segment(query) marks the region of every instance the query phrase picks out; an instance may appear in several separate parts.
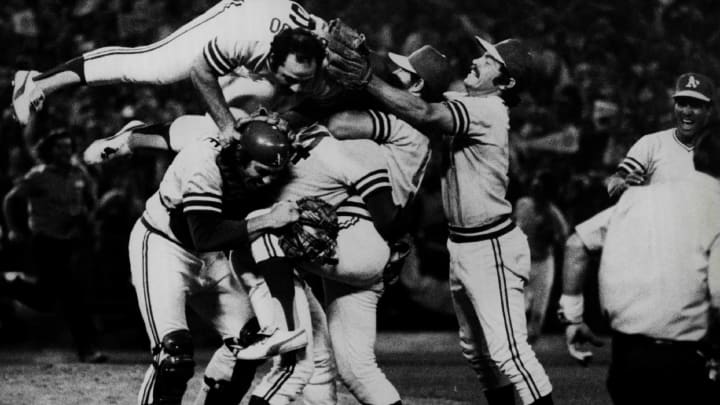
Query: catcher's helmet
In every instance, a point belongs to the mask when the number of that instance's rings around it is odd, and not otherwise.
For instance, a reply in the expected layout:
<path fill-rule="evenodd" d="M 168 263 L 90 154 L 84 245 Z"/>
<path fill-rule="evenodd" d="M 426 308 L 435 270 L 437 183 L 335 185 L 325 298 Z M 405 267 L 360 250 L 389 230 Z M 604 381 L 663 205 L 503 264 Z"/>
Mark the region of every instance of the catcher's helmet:
<path fill-rule="evenodd" d="M 281 168 L 285 166 L 290 159 L 292 150 L 292 144 L 287 133 L 266 122 L 260 121 L 251 121 L 243 124 L 238 130 L 242 133 L 240 140 L 240 146 L 249 160 L 254 160 L 268 166 L 275 168 Z"/>

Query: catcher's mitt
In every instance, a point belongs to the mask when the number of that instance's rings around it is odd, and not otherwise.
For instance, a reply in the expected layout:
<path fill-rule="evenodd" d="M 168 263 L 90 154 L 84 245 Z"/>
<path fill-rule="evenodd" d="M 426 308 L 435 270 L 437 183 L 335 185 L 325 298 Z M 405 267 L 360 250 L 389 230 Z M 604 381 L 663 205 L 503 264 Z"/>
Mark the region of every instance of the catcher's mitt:
<path fill-rule="evenodd" d="M 297 201 L 300 217 L 297 221 L 285 227 L 281 231 L 279 239 L 280 246 L 287 257 L 299 260 L 323 264 L 324 263 L 336 263 L 335 250 L 337 243 L 338 227 L 336 211 L 333 206 L 316 197 L 306 197 Z"/>
<path fill-rule="evenodd" d="M 327 49 L 327 58 L 328 64 L 326 68 L 329 75 L 339 83 L 345 87 L 351 89 L 360 89 L 366 86 L 370 79 L 372 72 L 369 58 L 369 51 L 365 42 L 365 36 L 343 22 L 339 19 L 335 19 L 330 22 Z"/>

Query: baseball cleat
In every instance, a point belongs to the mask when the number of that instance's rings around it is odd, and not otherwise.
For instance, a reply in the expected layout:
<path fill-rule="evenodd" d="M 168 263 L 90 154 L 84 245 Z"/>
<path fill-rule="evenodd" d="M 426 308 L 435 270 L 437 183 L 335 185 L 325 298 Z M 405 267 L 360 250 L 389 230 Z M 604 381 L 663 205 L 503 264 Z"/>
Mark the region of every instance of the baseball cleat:
<path fill-rule="evenodd" d="M 114 157 L 125 155 L 131 153 L 129 146 L 129 139 L 133 130 L 146 124 L 138 120 L 132 120 L 124 126 L 117 132 L 111 136 L 93 141 L 85 150 L 83 154 L 83 161 L 87 164 L 97 164 L 102 163 Z"/>
<path fill-rule="evenodd" d="M 13 83 L 13 96 L 12 105 L 14 117 L 20 124 L 25 125 L 28 123 L 31 110 L 36 112 L 41 110 L 45 96 L 41 89 L 40 90 L 32 79 L 41 72 L 30 70 L 19 70 L 14 74 Z"/>
<path fill-rule="evenodd" d="M 259 360 L 268 358 L 303 348 L 307 345 L 307 335 L 303 329 L 299 329 L 290 331 L 265 327 L 257 333 L 258 340 L 250 345 L 244 347 L 240 346 L 232 347 L 231 349 L 236 358 L 240 360 Z"/>

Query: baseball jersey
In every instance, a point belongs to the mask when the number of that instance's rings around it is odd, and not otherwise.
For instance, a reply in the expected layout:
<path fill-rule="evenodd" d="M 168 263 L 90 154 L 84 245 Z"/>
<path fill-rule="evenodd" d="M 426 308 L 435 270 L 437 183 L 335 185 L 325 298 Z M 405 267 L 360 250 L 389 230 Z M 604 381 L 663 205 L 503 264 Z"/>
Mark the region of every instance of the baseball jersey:
<path fill-rule="evenodd" d="M 187 249 L 194 250 L 184 214 L 189 212 L 200 211 L 223 213 L 222 186 L 222 179 L 220 171 L 216 163 L 216 158 L 221 149 L 220 143 L 214 138 L 205 138 L 185 147 L 178 154 L 168 168 L 157 191 L 147 200 L 143 220 L 152 229 L 158 232 Z"/>
<path fill-rule="evenodd" d="M 216 22 L 217 31 L 206 44 L 203 50 L 203 56 L 208 64 L 219 77 L 229 73 L 239 66 L 243 66 L 252 72 L 258 73 L 268 71 L 267 59 L 270 49 L 270 45 L 275 35 L 284 29 L 297 27 L 308 28 L 311 24 L 311 16 L 297 3 L 285 0 L 235 0 L 228 3 L 228 9 L 233 11 L 223 14 L 221 21 Z M 242 7 L 230 7 L 239 3 Z"/>
<path fill-rule="evenodd" d="M 505 198 L 508 183 L 509 155 L 508 138 L 509 122 L 508 109 L 499 96 L 471 97 L 464 94 L 451 94 L 445 103 L 452 114 L 453 129 L 446 139 L 449 159 L 442 181 L 442 195 L 445 214 L 449 223 L 450 236 L 472 237 L 476 234 L 507 228 L 511 223 L 510 214 L 513 206 Z"/>
<path fill-rule="evenodd" d="M 675 127 L 666 130 L 646 135 L 642 137 L 632 146 L 627 155 L 619 165 L 618 169 L 627 173 L 636 173 L 645 177 L 648 184 L 677 180 L 686 178 L 695 171 L 692 160 L 693 148 L 684 144 L 677 138 Z"/>
<path fill-rule="evenodd" d="M 626 334 L 640 334 L 663 339 L 686 341 L 698 341 L 704 337 L 708 328 L 708 312 L 711 298 L 717 303 L 720 299 L 720 263 L 711 264 L 708 253 L 714 250 L 717 263 L 720 241 L 720 181 L 697 171 L 684 181 L 658 184 L 642 187 L 632 187 L 625 192 L 617 204 L 576 227 L 577 233 L 589 249 L 603 249 L 599 273 L 599 282 L 601 303 L 609 318 L 613 329 Z"/>
<path fill-rule="evenodd" d="M 391 187 L 386 166 L 378 145 L 368 140 L 348 140 L 340 141 L 330 136 L 326 128 L 318 125 L 314 128 L 320 135 L 316 137 L 307 139 L 312 143 L 318 142 L 306 151 L 300 153 L 298 160 L 291 166 L 291 180 L 283 186 L 279 198 L 283 200 L 294 200 L 308 196 L 318 197 L 336 207 L 348 198 L 352 194 L 364 197 L 379 189 Z"/>
<path fill-rule="evenodd" d="M 417 193 L 425 173 L 431 155 L 428 138 L 404 121 L 394 115 L 375 110 L 368 111 L 373 123 L 373 128 L 371 138 L 380 145 L 380 149 L 385 159 L 392 188 L 393 199 L 396 205 L 404 207 L 412 200 Z"/>

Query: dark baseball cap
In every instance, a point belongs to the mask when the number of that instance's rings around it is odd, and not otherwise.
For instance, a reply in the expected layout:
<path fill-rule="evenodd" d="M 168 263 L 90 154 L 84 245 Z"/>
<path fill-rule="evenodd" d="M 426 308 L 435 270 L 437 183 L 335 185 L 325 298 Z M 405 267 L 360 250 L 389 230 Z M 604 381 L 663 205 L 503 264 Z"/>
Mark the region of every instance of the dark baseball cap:
<path fill-rule="evenodd" d="M 405 56 L 390 52 L 388 54 L 389 59 L 401 68 L 417 75 L 423 79 L 430 94 L 436 95 L 440 95 L 448 90 L 453 74 L 449 62 L 445 56 L 436 49 L 428 44 L 411 53 L 409 56 Z"/>
<path fill-rule="evenodd" d="M 698 73 L 688 72 L 690 73 L 685 73 L 678 77 L 675 86 L 675 90 L 672 96 L 673 98 L 682 97 L 688 97 L 698 99 L 706 102 L 710 102 L 714 99 L 715 85 L 709 77 Z"/>
<path fill-rule="evenodd" d="M 482 49 L 493 58 L 503 64 L 513 78 L 525 85 L 532 77 L 536 70 L 535 53 L 524 41 L 514 38 L 506 39 L 493 45 L 479 36 L 474 37 Z"/>

